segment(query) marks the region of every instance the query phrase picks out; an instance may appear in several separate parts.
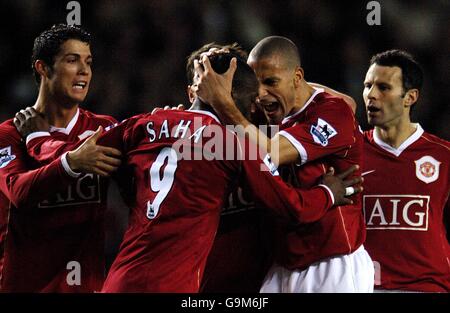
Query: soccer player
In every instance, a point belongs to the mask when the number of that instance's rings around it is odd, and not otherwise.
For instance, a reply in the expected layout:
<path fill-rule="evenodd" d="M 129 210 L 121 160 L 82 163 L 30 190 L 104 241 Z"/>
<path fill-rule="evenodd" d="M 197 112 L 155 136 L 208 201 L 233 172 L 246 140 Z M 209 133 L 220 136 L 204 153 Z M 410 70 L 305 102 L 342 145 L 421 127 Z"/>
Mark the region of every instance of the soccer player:
<path fill-rule="evenodd" d="M 270 123 L 279 125 L 282 130 L 269 141 L 267 145 L 275 165 L 288 165 L 293 172 L 290 179 L 302 188 L 310 188 L 330 165 L 341 171 L 352 164 L 361 164 L 363 139 L 351 108 L 340 98 L 332 96 L 321 89 L 315 89 L 305 81 L 298 50 L 294 43 L 287 38 L 274 36 L 262 39 L 252 50 L 247 62 L 255 71 L 260 83 L 259 102 Z M 319 221 L 305 225 L 292 224 L 281 220 L 277 221 L 275 263 L 267 275 L 260 291 L 264 292 L 371 292 L 373 288 L 374 271 L 372 261 L 362 245 L 365 239 L 365 228 L 360 196 L 354 196 L 354 204 L 327 211 Z M 200 98 L 212 105 L 223 121 L 237 125 L 242 125 L 249 129 L 252 125 L 237 109 L 232 100 L 230 89 L 230 83 L 233 73 L 232 69 L 224 75 L 218 75 L 210 68 L 206 56 L 203 60 L 206 69 L 197 66 L 199 81 L 197 92 Z M 255 128 L 249 135 L 257 142 L 266 137 Z M 313 212 L 316 207 L 309 207 Z"/>
<path fill-rule="evenodd" d="M 225 292 L 229 291 L 240 292 L 255 292 L 259 290 L 263 279 L 269 268 L 271 255 L 269 245 L 270 239 L 268 235 L 266 218 L 270 220 L 270 216 L 266 216 L 267 211 L 256 206 L 246 186 L 240 186 L 230 194 L 227 205 L 222 212 L 219 228 L 206 266 L 202 291 L 207 292 Z M 202 55 L 212 56 L 216 53 L 226 53 L 232 51 L 247 59 L 248 55 L 237 43 L 225 46 L 210 42 L 191 54 L 186 65 L 187 78 L 189 83 L 188 93 L 191 104 L 195 100 L 198 78 L 194 66 L 194 60 L 201 59 Z M 260 108 L 252 103 L 251 107 L 247 112 L 247 117 L 253 124 L 263 126 L 259 129 L 265 129 L 266 133 L 271 130 L 267 127 L 267 120 Z M 328 92 L 342 98 L 355 112 L 357 104 L 351 97 L 319 84 L 311 83 L 314 87 L 323 88 Z"/>
<path fill-rule="evenodd" d="M 389 50 L 373 56 L 365 78 L 363 95 L 367 112 L 368 122 L 375 128 L 364 133 L 365 164 L 363 168 L 364 184 L 363 206 L 367 228 L 367 239 L 365 245 L 376 266 L 376 287 L 381 291 L 450 292 L 450 248 L 444 223 L 450 221 L 449 186 L 450 143 L 424 131 L 420 124 L 411 122 L 410 114 L 413 107 L 418 101 L 423 80 L 423 73 L 419 64 L 409 53 L 399 50 Z"/>
<path fill-rule="evenodd" d="M 264 210 L 254 202 L 248 186 L 243 185 L 244 181 L 231 191 L 224 204 L 220 219 L 219 226 L 206 266 L 201 287 L 201 292 L 258 292 L 265 274 L 270 264 L 270 256 L 264 228 Z M 186 66 L 187 79 L 189 84 L 187 92 L 191 103 L 195 102 L 196 96 L 195 92 L 198 78 L 194 68 L 194 60 L 201 59 L 201 54 L 211 50 L 234 53 L 239 55 L 246 61 L 247 53 L 236 43 L 229 45 L 222 45 L 210 43 L 193 52 L 188 58 Z M 265 124 L 265 118 L 252 102 L 252 108 L 247 111 L 251 120 L 261 120 L 261 124 Z"/>
<path fill-rule="evenodd" d="M 285 218 L 295 223 L 319 219 L 333 205 L 353 202 L 344 197 L 346 187 L 361 181 L 356 178 L 344 182 L 329 174 L 324 176 L 324 185 L 316 186 L 307 191 L 298 191 L 284 184 L 277 175 L 268 155 L 264 161 L 245 158 L 255 146 L 222 125 L 210 108 L 197 98 L 190 111 L 159 111 L 153 114 L 143 114 L 129 119 L 104 134 L 98 141 L 120 149 L 127 155 L 127 164 L 130 168 L 137 188 L 135 204 L 131 211 L 130 222 L 118 255 L 111 268 L 103 288 L 103 292 L 195 292 L 199 290 L 207 257 L 215 235 L 224 198 L 239 179 L 246 179 L 253 190 L 258 190 L 258 199 Z M 233 81 L 233 97 L 240 107 L 245 108 L 256 98 L 258 83 L 252 69 L 240 58 L 238 69 Z M 217 71 L 225 71 L 233 55 L 228 54 L 221 56 L 215 56 L 212 61 Z M 49 137 L 42 133 L 28 142 L 29 152 L 37 151 L 37 146 L 44 147 Z M 65 149 L 74 149 L 69 144 L 49 139 L 59 151 L 46 153 L 50 159 Z M 314 212 L 307 212 L 303 209 L 312 205 L 319 209 Z M 78 165 L 74 163 L 75 171 L 79 170 Z M 261 172 L 261 165 L 268 170 Z M 340 177 L 347 177 L 351 170 Z"/>
<path fill-rule="evenodd" d="M 118 167 L 121 161 L 114 158 L 120 155 L 120 151 L 110 148 L 96 146 L 96 150 L 88 149 L 89 143 L 92 147 L 96 138 L 90 138 L 82 148 L 62 156 L 42 167 L 27 155 L 26 149 L 12 119 L 0 124 L 0 292 L 92 292 L 100 289 L 104 280 L 104 260 L 103 219 L 105 199 L 105 185 L 97 174 L 79 175 L 70 169 L 69 163 L 86 161 L 86 150 L 90 159 L 98 163 L 94 171 L 105 175 Z M 92 78 L 90 42 L 90 34 L 75 26 L 57 25 L 43 32 L 35 39 L 32 58 L 32 66 L 39 89 L 39 94 L 32 110 L 23 110 L 17 114 L 16 124 L 30 115 L 39 114 L 45 117 L 40 124 L 48 128 L 55 139 L 70 140 L 89 137 L 99 126 L 106 127 L 116 122 L 113 118 L 94 114 L 78 107 L 85 98 Z"/>

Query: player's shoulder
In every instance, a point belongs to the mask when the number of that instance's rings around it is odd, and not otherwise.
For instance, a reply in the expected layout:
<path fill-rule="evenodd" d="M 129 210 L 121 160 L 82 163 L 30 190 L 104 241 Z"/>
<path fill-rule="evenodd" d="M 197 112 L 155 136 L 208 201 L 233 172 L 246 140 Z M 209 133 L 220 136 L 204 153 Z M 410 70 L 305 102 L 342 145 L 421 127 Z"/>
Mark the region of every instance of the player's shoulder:
<path fill-rule="evenodd" d="M 194 121 L 192 122 L 203 124 L 201 125 L 219 124 L 220 126 L 220 122 L 217 116 L 209 111 L 201 110 L 159 110 L 151 115 L 151 117 L 160 118 L 171 120 L 177 120 L 177 121 L 181 120 L 185 123 L 189 121 Z"/>
<path fill-rule="evenodd" d="M 222 125 L 218 117 L 213 113 L 209 111 L 201 110 L 191 110 L 186 112 L 191 112 L 191 114 L 195 114 L 193 116 L 202 118 L 202 120 L 206 121 L 210 124 L 214 124 L 222 126 Z"/>
<path fill-rule="evenodd" d="M 324 91 L 322 92 L 321 92 L 315 97 L 314 101 L 323 106 L 329 106 L 334 108 L 336 107 L 339 109 L 351 110 L 351 109 L 347 103 L 341 98 L 333 95 Z"/>
<path fill-rule="evenodd" d="M 429 144 L 432 148 L 437 150 L 441 150 L 447 154 L 450 150 L 450 142 L 433 134 L 432 134 L 425 131 L 422 135 L 422 139 Z"/>
<path fill-rule="evenodd" d="M 13 122 L 13 120 L 12 118 L 5 121 L 0 124 L 0 139 L 6 139 L 4 138 L 13 139 L 19 139 L 20 141 L 20 135 L 17 130 Z"/>
<path fill-rule="evenodd" d="M 353 118 L 355 117 L 351 108 L 342 98 L 334 96 L 326 92 L 321 92 L 316 95 L 309 106 L 309 112 L 324 116 L 336 116 L 337 113 L 340 119 L 346 116 Z"/>
<path fill-rule="evenodd" d="M 6 120 L 1 123 L 0 124 L 0 130 L 9 130 L 13 128 L 15 129 L 15 127 L 13 123 L 13 119 L 11 118 Z"/>
<path fill-rule="evenodd" d="M 94 120 L 103 124 L 104 123 L 109 124 L 113 124 L 117 123 L 117 121 L 114 117 L 107 115 L 101 114 L 97 114 L 85 109 L 81 109 L 80 107 L 80 117 L 85 118 L 90 120 Z"/>

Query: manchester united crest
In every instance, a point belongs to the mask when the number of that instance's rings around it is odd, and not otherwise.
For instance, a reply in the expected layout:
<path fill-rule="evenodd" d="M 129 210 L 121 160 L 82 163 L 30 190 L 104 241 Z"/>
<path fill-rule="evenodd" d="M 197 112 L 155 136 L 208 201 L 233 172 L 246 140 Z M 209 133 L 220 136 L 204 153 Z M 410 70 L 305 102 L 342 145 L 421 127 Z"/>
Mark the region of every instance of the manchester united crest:
<path fill-rule="evenodd" d="M 436 181 L 439 177 L 439 172 L 440 162 L 430 156 L 424 156 L 418 160 L 414 161 L 416 166 L 416 177 L 427 184 Z"/>

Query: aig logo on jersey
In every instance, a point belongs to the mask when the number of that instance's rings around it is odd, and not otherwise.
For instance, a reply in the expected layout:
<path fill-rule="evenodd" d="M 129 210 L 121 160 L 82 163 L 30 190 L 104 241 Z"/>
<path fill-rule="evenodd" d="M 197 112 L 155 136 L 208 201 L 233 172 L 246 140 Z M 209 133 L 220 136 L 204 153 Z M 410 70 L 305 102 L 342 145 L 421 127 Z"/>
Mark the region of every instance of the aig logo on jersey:
<path fill-rule="evenodd" d="M 413 230 L 424 231 L 428 230 L 428 217 L 430 197 L 428 196 L 416 195 L 365 195 L 363 198 L 363 210 L 366 222 L 367 230 L 376 229 L 382 230 L 385 229 L 408 230 Z"/>
<path fill-rule="evenodd" d="M 11 146 L 1 149 L 0 150 L 0 169 L 6 167 L 10 162 L 16 158 L 16 156 L 12 154 L 11 153 Z"/>
<path fill-rule="evenodd" d="M 99 176 L 92 174 L 86 174 L 79 177 L 77 181 L 68 186 L 65 191 L 52 194 L 49 198 L 39 203 L 38 206 L 40 208 L 49 208 L 65 206 L 69 206 L 92 203 L 101 203 L 100 188 L 100 180 Z"/>
<path fill-rule="evenodd" d="M 416 166 L 416 177 L 420 180 L 428 184 L 429 183 L 436 181 L 439 177 L 439 172 L 440 162 L 430 156 L 424 156 L 418 160 L 414 161 Z"/>
<path fill-rule="evenodd" d="M 327 146 L 330 138 L 334 137 L 337 133 L 337 132 L 329 123 L 322 119 L 318 118 L 318 121 L 316 125 L 312 125 L 310 131 L 311 134 L 315 142 L 323 146 Z"/>

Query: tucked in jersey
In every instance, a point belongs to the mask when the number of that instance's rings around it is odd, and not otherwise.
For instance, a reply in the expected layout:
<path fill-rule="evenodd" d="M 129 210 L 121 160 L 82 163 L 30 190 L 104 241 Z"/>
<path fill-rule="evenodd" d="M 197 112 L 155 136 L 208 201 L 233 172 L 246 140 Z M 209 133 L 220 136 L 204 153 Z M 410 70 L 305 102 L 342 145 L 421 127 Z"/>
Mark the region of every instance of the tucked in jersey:
<path fill-rule="evenodd" d="M 91 292 L 100 290 L 104 279 L 104 262 L 103 217 L 105 188 L 99 177 L 90 174 L 73 177 L 64 169 L 60 158 L 56 158 L 42 166 L 28 156 L 25 145 L 10 119 L 0 125 L 0 291 L 5 292 Z M 115 120 L 106 116 L 95 115 L 80 108 L 66 129 L 51 128 L 51 138 L 66 141 L 74 141 L 93 133 L 99 125 L 106 127 L 113 124 Z M 80 273 L 71 273 L 72 269 Z"/>
<path fill-rule="evenodd" d="M 373 130 L 365 133 L 365 152 L 363 208 L 367 227 L 367 238 L 365 246 L 374 261 L 376 270 L 376 287 L 390 289 L 437 292 L 450 292 L 450 247 L 446 234 L 444 222 L 450 223 L 450 209 L 448 202 L 450 187 L 449 165 L 450 161 L 450 143 L 426 132 L 417 124 L 417 130 L 397 149 L 389 146 L 380 139 Z"/>

